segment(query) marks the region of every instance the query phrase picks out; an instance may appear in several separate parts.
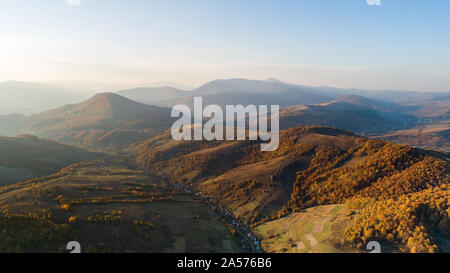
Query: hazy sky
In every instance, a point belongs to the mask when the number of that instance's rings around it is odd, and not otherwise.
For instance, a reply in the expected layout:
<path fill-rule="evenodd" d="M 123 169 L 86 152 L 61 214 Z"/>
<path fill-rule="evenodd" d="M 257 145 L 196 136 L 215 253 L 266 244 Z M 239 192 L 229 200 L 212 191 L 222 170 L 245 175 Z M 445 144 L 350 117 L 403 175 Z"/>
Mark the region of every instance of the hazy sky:
<path fill-rule="evenodd" d="M 450 90 L 450 1 L 444 0 L 242 0 L 0 0 L 0 80 L 48 81 L 53 80 L 92 80 L 105 82 L 138 83 L 169 80 L 195 86 L 214 79 L 235 77 L 261 79 L 272 77 L 299 84 L 378 89 Z"/>

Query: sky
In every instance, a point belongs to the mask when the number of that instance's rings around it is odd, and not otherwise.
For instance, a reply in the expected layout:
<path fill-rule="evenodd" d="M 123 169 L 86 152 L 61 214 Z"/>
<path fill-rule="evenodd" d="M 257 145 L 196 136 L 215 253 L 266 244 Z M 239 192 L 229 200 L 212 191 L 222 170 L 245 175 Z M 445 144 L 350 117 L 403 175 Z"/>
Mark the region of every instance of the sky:
<path fill-rule="evenodd" d="M 0 0 L 0 81 L 12 80 L 29 81 L 94 81 L 127 84 L 137 84 L 158 81 L 172 81 L 196 87 L 213 79 L 236 78 L 263 79 L 272 78 L 298 84 L 347 88 L 420 90 L 425 91 L 450 91 L 450 1 L 444 0 L 213 0 Z"/>

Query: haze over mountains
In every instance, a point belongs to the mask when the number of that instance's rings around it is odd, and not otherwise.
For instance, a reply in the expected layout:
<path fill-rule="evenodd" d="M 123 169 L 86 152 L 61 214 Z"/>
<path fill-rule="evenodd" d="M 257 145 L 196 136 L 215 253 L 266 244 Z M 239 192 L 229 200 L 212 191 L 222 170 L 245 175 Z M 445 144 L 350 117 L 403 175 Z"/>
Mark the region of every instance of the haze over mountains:
<path fill-rule="evenodd" d="M 204 105 L 216 104 L 221 106 L 242 104 L 269 105 L 275 104 L 285 108 L 281 110 L 280 126 L 285 129 L 295 126 L 330 126 L 350 130 L 361 134 L 372 135 L 380 135 L 390 133 L 386 139 L 397 142 L 445 151 L 449 151 L 450 142 L 446 136 L 449 129 L 450 92 L 442 92 L 380 91 L 349 89 L 343 89 L 327 87 L 312 87 L 289 84 L 273 79 L 262 81 L 238 79 L 212 81 L 189 92 L 179 90 L 172 88 L 144 88 L 121 91 L 118 94 L 143 103 L 169 107 L 178 104 L 184 104 L 193 108 L 193 96 L 202 96 Z M 408 129 L 418 130 L 422 127 L 433 127 L 419 141 L 412 141 L 410 134 L 404 131 Z"/>
<path fill-rule="evenodd" d="M 318 88 L 307 87 L 288 84 L 277 81 L 263 81 L 240 79 L 231 79 L 227 80 L 215 80 L 197 88 L 187 93 L 180 90 L 163 88 L 162 90 L 154 89 L 126 90 L 117 93 L 144 103 L 152 102 L 158 105 L 170 107 L 182 103 L 191 106 L 194 96 L 202 96 L 205 103 L 210 104 L 224 105 L 229 104 L 268 104 L 266 105 L 274 104 L 282 106 L 301 104 L 310 104 L 328 101 L 336 96 Z M 165 91 L 168 91 L 168 95 L 164 96 Z"/>
<path fill-rule="evenodd" d="M 24 96 L 35 95 L 30 100 L 41 97 L 40 107 L 62 100 L 63 104 L 42 112 L 26 115 L 14 114 L 0 115 L 0 134 L 11 137 L 0 137 L 0 200 L 6 215 L 0 214 L 0 229 L 7 230 L 5 236 L 0 236 L 0 252 L 21 249 L 32 251 L 56 250 L 76 232 L 92 252 L 125 251 L 205 251 L 238 252 L 249 245 L 245 238 L 239 237 L 241 230 L 220 214 L 224 209 L 254 229 L 266 252 L 348 252 L 361 251 L 368 241 L 381 238 L 395 251 L 410 252 L 449 251 L 448 208 L 449 154 L 386 142 L 382 139 L 434 150 L 449 151 L 449 116 L 448 93 L 386 92 L 345 90 L 326 87 L 310 87 L 287 84 L 274 79 L 263 81 L 232 79 L 213 81 L 191 91 L 180 90 L 173 87 L 137 88 L 111 93 L 99 93 L 81 101 L 69 96 L 58 97 L 64 90 L 53 87 L 41 91 L 42 85 L 20 83 L 8 84 Z M 203 97 L 203 104 L 280 104 L 280 146 L 277 151 L 266 153 L 260 151 L 260 141 L 174 141 L 169 129 L 173 123 L 170 106 L 181 103 L 191 106 L 194 95 Z M 4 94 L 9 103 L 22 102 L 24 97 L 9 97 L 12 89 L 6 88 Z M 25 236 L 17 231 L 17 224 L 26 221 Z M 49 246 L 43 247 L 41 234 L 45 234 Z M 378 215 L 383 215 L 376 226 L 371 224 Z M 104 154 L 89 152 L 83 149 L 101 150 Z M 114 234 L 120 241 L 110 240 L 110 234 Z M 45 96 L 54 96 L 53 101 L 46 101 Z M 420 231 L 415 226 L 425 226 Z"/>
<path fill-rule="evenodd" d="M 122 90 L 137 88 L 144 88 L 142 87 L 153 88 L 162 87 L 166 86 L 176 88 L 182 90 L 192 90 L 193 87 L 182 84 L 176 82 L 168 81 L 160 81 L 147 83 L 135 84 L 112 83 L 95 81 L 69 80 L 63 81 L 51 81 L 43 83 L 49 85 L 65 89 L 74 90 L 91 94 L 95 93 L 108 92 L 116 92 Z"/>
<path fill-rule="evenodd" d="M 144 139 L 168 128 L 171 124 L 170 109 L 147 105 L 132 101 L 128 99 L 112 93 L 101 93 L 79 104 L 71 104 L 41 113 L 28 116 L 18 116 L 16 115 L 0 117 L 0 122 L 2 122 L 2 129 L 0 133 L 11 135 L 26 133 L 49 138 L 68 143 L 92 146 L 113 146 L 129 144 L 139 140 Z"/>
<path fill-rule="evenodd" d="M 168 107 L 178 104 L 185 104 L 192 108 L 194 96 L 202 96 L 204 105 L 216 104 L 221 106 L 243 104 L 268 105 L 277 104 L 286 108 L 281 110 L 281 128 L 289 128 L 293 126 L 305 126 L 310 125 L 331 126 L 369 135 L 377 134 L 378 135 L 390 132 L 389 139 L 401 143 L 406 140 L 408 144 L 441 150 L 448 151 L 449 139 L 441 136 L 449 129 L 450 92 L 419 92 L 403 91 L 343 89 L 327 87 L 313 87 L 288 84 L 275 79 L 263 81 L 240 79 L 229 79 L 212 81 L 187 93 L 183 91 L 172 88 L 135 89 L 122 91 L 118 93 L 133 100 Z M 415 129 L 417 126 L 433 126 L 433 130 L 423 137 L 422 141 L 414 142 L 407 138 L 400 136 L 396 137 L 392 135 L 392 131 L 403 131 L 409 128 Z M 435 139 L 440 140 L 435 143 Z"/>
<path fill-rule="evenodd" d="M 179 99 L 184 98 L 187 96 L 191 96 L 193 92 L 186 91 L 182 91 L 172 87 L 164 86 L 166 87 L 144 88 L 137 88 L 119 91 L 117 94 L 139 102 L 147 104 L 153 105 L 168 106 L 166 101 Z"/>
<path fill-rule="evenodd" d="M 47 85 L 17 82 L 0 83 L 0 99 L 3 103 L 2 108 L 14 106 L 21 113 L 34 113 L 28 116 L 14 115 L 5 115 L 16 111 L 3 111 L 4 115 L 0 115 L 0 134 L 11 136 L 23 133 L 27 133 L 75 144 L 107 146 L 124 145 L 147 137 L 170 127 L 170 107 L 177 104 L 185 104 L 192 107 L 194 96 L 202 96 L 204 105 L 217 104 L 221 106 L 243 104 L 268 105 L 279 104 L 282 108 L 280 114 L 280 124 L 283 129 L 299 126 L 329 126 L 340 128 L 367 135 L 377 135 L 388 134 L 389 140 L 419 146 L 444 150 L 448 149 L 448 139 L 445 132 L 449 129 L 449 120 L 450 106 L 449 93 L 429 93 L 425 92 L 348 90 L 326 87 L 312 87 L 289 84 L 273 79 L 263 81 L 239 79 L 212 81 L 191 91 L 181 90 L 171 87 L 134 88 L 111 93 L 98 94 L 87 100 L 88 93 L 70 91 Z M 404 137 L 408 129 L 420 130 L 431 126 L 432 130 L 426 129 L 427 133 L 420 142 L 411 142 L 411 137 Z M 47 110 L 36 114 L 37 109 Z M 437 138 L 439 145 L 433 145 Z"/>
<path fill-rule="evenodd" d="M 55 87 L 51 85 L 13 81 L 7 82 L 0 82 L 0 114 L 32 114 L 37 113 L 71 103 L 77 103 L 89 98 L 89 94 L 85 94 L 76 91 Z"/>
<path fill-rule="evenodd" d="M 42 139 L 29 135 L 23 135 L 15 137 L 0 137 L 0 171 L 1 175 L 0 182 L 0 186 L 8 185 L 13 183 L 27 180 L 36 177 L 52 174 L 67 166 L 80 161 L 98 159 L 104 156 L 100 153 L 96 153 L 85 151 L 81 149 L 46 139 Z"/>
<path fill-rule="evenodd" d="M 73 104 L 81 102 L 89 98 L 98 93 L 119 91 L 131 88 L 140 88 L 147 87 L 159 89 L 162 86 L 167 86 L 190 89 L 193 88 L 172 82 L 158 82 L 146 84 L 133 85 L 108 83 L 85 81 L 66 81 L 36 82 L 7 81 L 5 82 L 0 82 L 0 115 L 19 114 L 25 115 L 34 114 L 69 104 Z M 174 97 L 168 96 L 162 99 L 173 99 Z M 163 88 L 160 92 L 167 93 Z M 145 97 L 142 102 L 146 101 Z M 150 104 L 153 100 L 149 100 Z"/>
<path fill-rule="evenodd" d="M 329 126 L 349 130 L 361 134 L 376 134 L 385 133 L 392 130 L 398 130 L 402 128 L 409 128 L 418 123 L 418 119 L 413 115 L 406 113 L 401 106 L 386 102 L 385 103 L 355 95 L 343 95 L 329 102 L 311 105 L 289 106 L 281 109 L 280 116 L 280 128 L 285 129 L 301 126 Z"/>
<path fill-rule="evenodd" d="M 140 88 L 129 90 L 123 90 L 116 93 L 126 97 L 145 103 L 151 102 L 162 106 L 166 106 L 170 107 L 178 103 L 191 101 L 193 96 L 202 96 L 204 100 L 215 104 L 222 105 L 226 103 L 233 104 L 243 104 L 250 100 L 251 96 L 255 100 L 267 102 L 264 104 L 278 104 L 282 106 L 299 105 L 320 103 L 329 101 L 343 95 L 352 95 L 361 96 L 382 102 L 386 104 L 408 106 L 414 109 L 414 106 L 429 103 L 441 102 L 449 99 L 450 92 L 426 92 L 371 90 L 349 89 L 326 87 L 319 87 L 305 86 L 285 83 L 275 79 L 269 79 L 265 81 L 241 79 L 220 79 L 205 84 L 189 92 L 184 92 L 171 86 L 171 88 L 166 87 L 152 88 Z"/>

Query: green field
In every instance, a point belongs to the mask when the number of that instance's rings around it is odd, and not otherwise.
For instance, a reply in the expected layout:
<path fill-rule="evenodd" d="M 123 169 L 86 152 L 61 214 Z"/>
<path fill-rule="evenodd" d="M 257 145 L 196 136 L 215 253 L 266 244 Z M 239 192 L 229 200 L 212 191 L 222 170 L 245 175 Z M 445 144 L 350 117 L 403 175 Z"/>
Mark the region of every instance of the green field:
<path fill-rule="evenodd" d="M 345 249 L 339 246 L 339 238 L 342 234 L 342 224 L 347 221 L 345 214 L 345 209 L 343 205 L 324 205 L 310 208 L 302 212 L 294 213 L 282 218 L 272 221 L 264 223 L 255 228 L 255 232 L 263 239 L 262 243 L 264 250 L 268 252 L 285 253 L 320 253 L 322 252 L 331 253 L 345 252 Z"/>

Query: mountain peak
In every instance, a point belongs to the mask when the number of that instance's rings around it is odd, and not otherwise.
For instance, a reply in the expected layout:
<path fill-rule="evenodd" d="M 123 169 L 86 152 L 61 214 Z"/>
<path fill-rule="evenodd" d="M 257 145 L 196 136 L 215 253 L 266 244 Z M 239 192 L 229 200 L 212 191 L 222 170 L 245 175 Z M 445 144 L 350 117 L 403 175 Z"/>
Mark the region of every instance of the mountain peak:
<path fill-rule="evenodd" d="M 394 103 L 368 98 L 362 96 L 356 95 L 342 95 L 335 100 L 336 102 L 345 103 L 351 104 L 364 107 L 368 107 L 374 109 L 387 112 L 397 111 L 402 109 L 402 107 Z"/>
<path fill-rule="evenodd" d="M 272 83 L 285 83 L 280 80 L 276 78 L 272 77 L 270 78 L 269 78 L 265 81 Z"/>
<path fill-rule="evenodd" d="M 142 105 L 142 104 L 131 100 L 117 94 L 113 93 L 106 92 L 104 93 L 100 93 L 95 95 L 86 101 L 85 101 L 81 103 L 86 105 L 86 104 L 90 105 L 95 104 L 100 104 L 103 106 L 108 105 L 117 106 L 125 104 L 131 104 Z"/>
<path fill-rule="evenodd" d="M 170 117 L 170 109 L 143 104 L 126 98 L 113 93 L 99 93 L 87 100 L 78 104 L 74 104 L 68 105 L 35 115 L 24 121 L 24 132 L 31 133 L 41 136 L 48 136 L 59 135 L 69 131 L 80 133 L 86 130 L 100 130 L 105 133 L 110 130 L 123 129 L 131 129 L 164 128 L 168 127 L 171 122 Z"/>
<path fill-rule="evenodd" d="M 360 105 L 360 104 L 372 102 L 372 100 L 370 99 L 365 98 L 361 96 L 355 95 L 346 95 L 348 94 L 340 96 L 337 99 L 336 97 L 336 101 L 343 102 Z"/>
<path fill-rule="evenodd" d="M 114 93 L 109 92 L 105 92 L 103 93 L 99 93 L 93 96 L 91 99 L 103 99 L 108 98 L 106 99 L 117 97 L 123 97 Z"/>

